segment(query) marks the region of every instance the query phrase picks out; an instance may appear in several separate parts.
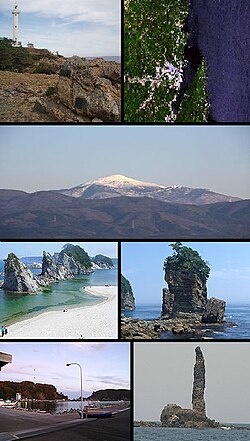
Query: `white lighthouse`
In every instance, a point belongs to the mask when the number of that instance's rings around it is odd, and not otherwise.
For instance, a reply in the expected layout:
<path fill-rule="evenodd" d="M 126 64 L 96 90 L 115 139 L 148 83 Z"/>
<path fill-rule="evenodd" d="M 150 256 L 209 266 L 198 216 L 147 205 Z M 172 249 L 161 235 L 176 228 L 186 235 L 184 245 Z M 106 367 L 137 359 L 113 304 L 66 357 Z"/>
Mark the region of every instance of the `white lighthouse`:
<path fill-rule="evenodd" d="M 18 17 L 20 13 L 19 8 L 18 10 L 18 6 L 15 2 L 12 12 L 13 18 L 13 46 L 17 47 L 21 46 L 21 42 L 19 41 L 18 40 Z"/>

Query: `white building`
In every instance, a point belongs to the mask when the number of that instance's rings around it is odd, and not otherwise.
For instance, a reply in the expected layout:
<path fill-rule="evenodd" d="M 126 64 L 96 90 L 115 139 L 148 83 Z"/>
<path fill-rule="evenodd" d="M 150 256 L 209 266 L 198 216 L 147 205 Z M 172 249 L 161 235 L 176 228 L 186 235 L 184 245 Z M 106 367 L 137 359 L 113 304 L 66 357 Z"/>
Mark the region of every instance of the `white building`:
<path fill-rule="evenodd" d="M 18 24 L 18 17 L 20 13 L 19 8 L 18 10 L 18 6 L 15 2 L 15 4 L 12 11 L 13 19 L 13 46 L 18 47 L 22 46 L 21 45 L 21 41 L 18 40 L 18 30 L 19 32 Z"/>

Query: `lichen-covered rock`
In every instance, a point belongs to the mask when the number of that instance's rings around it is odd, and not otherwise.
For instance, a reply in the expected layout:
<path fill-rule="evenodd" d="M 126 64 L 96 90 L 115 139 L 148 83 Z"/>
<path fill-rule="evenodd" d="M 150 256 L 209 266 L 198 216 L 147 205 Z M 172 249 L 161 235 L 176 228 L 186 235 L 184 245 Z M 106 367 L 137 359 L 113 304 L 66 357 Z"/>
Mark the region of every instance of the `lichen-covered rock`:
<path fill-rule="evenodd" d="M 121 309 L 124 310 L 134 310 L 135 308 L 135 300 L 130 282 L 122 275 L 121 276 Z"/>
<path fill-rule="evenodd" d="M 4 282 L 2 286 L 2 289 L 14 292 L 18 292 L 23 293 L 23 292 L 30 293 L 36 293 L 39 289 L 37 282 L 33 279 L 33 275 L 31 271 L 27 268 L 25 264 L 21 262 L 17 256 L 13 253 L 9 253 L 5 261 L 4 278 Z"/>
<path fill-rule="evenodd" d="M 213 297 L 209 299 L 208 298 L 205 308 L 204 312 L 202 316 L 202 322 L 207 323 L 221 323 L 224 321 L 225 309 L 225 305 L 226 305 L 225 301 L 217 299 Z"/>
<path fill-rule="evenodd" d="M 77 57 L 73 57 L 66 60 L 60 71 L 60 75 L 57 89 L 59 99 L 64 105 L 78 114 L 92 119 L 96 118 L 106 122 L 120 121 L 121 98 L 120 96 L 121 74 L 120 64 L 112 61 L 106 61 L 101 58 L 97 58 L 93 60 L 87 60 Z"/>

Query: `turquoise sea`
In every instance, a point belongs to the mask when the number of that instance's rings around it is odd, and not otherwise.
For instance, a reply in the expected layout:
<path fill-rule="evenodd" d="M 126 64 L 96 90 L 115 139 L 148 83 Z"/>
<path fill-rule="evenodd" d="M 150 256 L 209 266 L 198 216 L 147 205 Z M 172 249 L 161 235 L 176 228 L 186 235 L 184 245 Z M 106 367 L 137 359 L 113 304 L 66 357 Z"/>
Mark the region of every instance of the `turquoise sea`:
<path fill-rule="evenodd" d="M 201 429 L 161 428 L 134 428 L 134 441 L 211 441 L 245 441 L 250 440 L 250 430 L 233 430 L 211 429 Z M 250 428 L 250 426 L 245 426 Z M 229 424 L 225 424 L 226 426 Z"/>
<path fill-rule="evenodd" d="M 93 273 L 89 275 L 81 275 L 74 278 L 50 284 L 49 286 L 36 294 L 24 294 L 8 292 L 0 289 L 0 325 L 8 326 L 25 318 L 30 318 L 48 310 L 60 310 L 73 308 L 86 305 L 87 306 L 96 304 L 103 300 L 95 296 L 90 295 L 83 287 L 92 286 L 98 286 L 108 284 L 113 285 L 117 285 L 117 269 L 103 270 L 97 270 Z M 32 269 L 33 274 L 41 272 L 39 269 Z M 0 272 L 2 272 L 3 264 L 1 261 Z"/>
<path fill-rule="evenodd" d="M 208 328 L 213 331 L 211 336 L 215 339 L 243 339 L 250 338 L 250 305 L 244 304 L 232 304 L 228 303 L 226 307 L 226 311 L 225 318 L 227 322 L 238 324 L 235 327 L 231 326 L 224 326 L 219 328 L 211 326 Z M 161 313 L 161 306 L 157 305 L 138 305 L 134 311 L 124 311 L 124 315 L 127 317 L 131 317 L 136 318 L 143 320 L 151 320 L 159 318 Z M 181 339 L 185 338 L 182 333 L 179 337 L 173 335 L 172 332 L 162 334 L 161 338 L 166 339 Z M 208 327 L 206 325 L 202 328 L 204 332 Z"/>

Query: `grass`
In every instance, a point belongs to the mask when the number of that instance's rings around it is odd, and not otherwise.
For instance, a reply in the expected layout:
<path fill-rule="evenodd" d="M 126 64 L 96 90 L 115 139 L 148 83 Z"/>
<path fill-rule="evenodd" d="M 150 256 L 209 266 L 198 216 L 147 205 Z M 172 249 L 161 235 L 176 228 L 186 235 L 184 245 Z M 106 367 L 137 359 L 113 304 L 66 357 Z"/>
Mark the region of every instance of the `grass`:
<path fill-rule="evenodd" d="M 169 76 L 165 75 L 152 87 L 152 81 L 157 75 L 156 67 L 162 68 L 165 62 L 169 62 L 181 72 L 183 65 L 185 45 L 187 41 L 187 35 L 183 30 L 184 22 L 188 12 L 188 0 L 126 0 L 125 5 L 125 27 L 124 31 L 125 63 L 125 82 L 124 89 L 125 101 L 124 105 L 126 122 L 165 122 L 165 118 L 171 114 L 171 103 L 178 90 L 174 80 L 169 79 Z M 204 63 L 197 73 L 190 90 L 184 100 L 177 119 L 178 122 L 205 122 L 207 117 L 207 107 L 205 87 L 206 79 L 206 67 Z M 138 81 L 144 78 L 143 85 Z"/>

